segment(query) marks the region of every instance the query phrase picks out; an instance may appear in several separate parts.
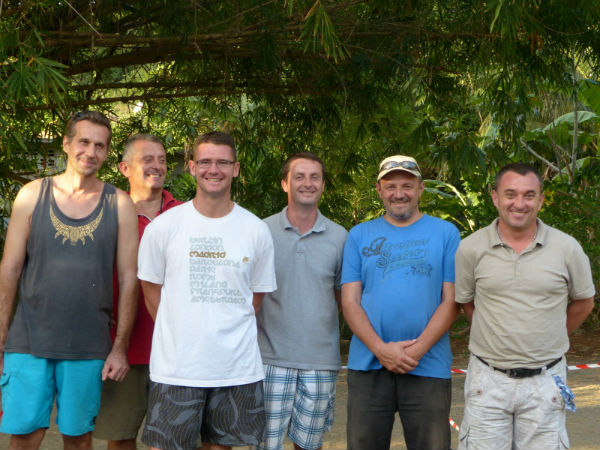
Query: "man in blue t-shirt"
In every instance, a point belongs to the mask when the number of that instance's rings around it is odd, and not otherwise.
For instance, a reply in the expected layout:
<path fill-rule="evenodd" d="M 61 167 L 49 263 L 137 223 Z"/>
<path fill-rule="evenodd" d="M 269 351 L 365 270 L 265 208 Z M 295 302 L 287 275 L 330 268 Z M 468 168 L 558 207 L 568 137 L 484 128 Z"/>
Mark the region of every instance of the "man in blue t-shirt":
<path fill-rule="evenodd" d="M 348 364 L 348 410 L 347 437 L 349 449 L 389 449 L 395 412 L 399 413 L 403 426 L 407 449 L 449 450 L 450 446 L 450 431 L 448 421 L 451 397 L 450 370 L 452 357 L 447 330 L 458 315 L 458 307 L 454 300 L 454 258 L 460 239 L 457 229 L 451 223 L 420 213 L 418 203 L 425 186 L 420 169 L 413 157 L 397 155 L 385 159 L 380 165 L 376 188 L 386 210 L 383 217 L 357 225 L 350 232 L 345 246 L 342 273 L 342 303 L 344 316 L 354 334 L 351 342 Z"/>

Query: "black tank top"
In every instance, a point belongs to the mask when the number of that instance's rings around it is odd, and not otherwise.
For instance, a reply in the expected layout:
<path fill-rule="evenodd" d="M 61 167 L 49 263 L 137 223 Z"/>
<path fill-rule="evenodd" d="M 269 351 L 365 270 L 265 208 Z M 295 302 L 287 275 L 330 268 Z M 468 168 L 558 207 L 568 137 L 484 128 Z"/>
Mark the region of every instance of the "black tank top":
<path fill-rule="evenodd" d="M 109 331 L 112 308 L 113 267 L 116 253 L 118 226 L 117 193 L 114 186 L 105 183 L 98 205 L 90 215 L 81 219 L 72 219 L 63 214 L 57 206 L 54 198 L 51 177 L 42 181 L 39 197 L 32 216 L 30 233 L 27 243 L 26 256 L 19 286 L 19 299 L 16 313 L 8 334 L 5 351 L 31 354 L 39 357 L 62 359 L 104 359 L 112 348 Z"/>

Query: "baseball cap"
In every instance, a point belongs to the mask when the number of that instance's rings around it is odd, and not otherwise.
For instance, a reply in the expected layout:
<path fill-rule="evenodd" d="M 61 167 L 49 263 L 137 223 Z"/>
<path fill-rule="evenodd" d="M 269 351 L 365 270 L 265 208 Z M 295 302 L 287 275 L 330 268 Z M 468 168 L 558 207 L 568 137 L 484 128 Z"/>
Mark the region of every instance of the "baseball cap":
<path fill-rule="evenodd" d="M 415 159 L 409 156 L 399 155 L 395 155 L 385 159 L 380 163 L 378 176 L 376 181 L 378 181 L 387 174 L 393 171 L 399 170 L 407 172 L 417 177 L 422 177 L 420 169 Z"/>

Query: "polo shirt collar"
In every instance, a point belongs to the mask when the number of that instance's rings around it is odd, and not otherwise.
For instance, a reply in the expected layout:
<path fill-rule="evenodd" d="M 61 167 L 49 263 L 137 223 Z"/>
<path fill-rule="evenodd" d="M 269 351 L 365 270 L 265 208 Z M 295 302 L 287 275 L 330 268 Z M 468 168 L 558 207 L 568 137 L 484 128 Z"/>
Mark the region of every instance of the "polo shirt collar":
<path fill-rule="evenodd" d="M 318 209 L 317 211 L 317 218 L 313 227 L 304 235 L 316 232 L 322 232 L 326 230 L 326 222 L 324 217 Z M 284 229 L 292 229 L 297 230 L 297 228 L 292 225 L 289 221 L 287 214 L 288 207 L 286 206 L 280 213 L 280 223 Z"/>
<path fill-rule="evenodd" d="M 177 206 L 177 204 L 181 204 L 181 202 L 175 199 L 171 193 L 164 189 L 162 191 L 162 206 L 157 215 L 157 216 L 161 214 L 172 207 Z M 151 222 L 151 219 L 143 214 L 137 214 L 138 218 L 142 218 L 149 223 Z M 130 195 L 130 191 L 126 191 L 127 195 Z"/>
<path fill-rule="evenodd" d="M 501 246 L 505 244 L 503 242 L 500 238 L 498 231 L 498 226 L 499 218 L 496 218 L 487 228 L 488 237 L 489 241 L 491 247 Z M 541 219 L 537 218 L 538 229 L 536 236 L 534 240 L 535 246 L 539 245 L 543 246 L 546 240 L 548 231 L 548 227 Z"/>
<path fill-rule="evenodd" d="M 497 226 L 498 226 L 499 218 L 497 218 L 487 227 L 487 231 L 488 241 L 491 248 L 504 245 L 499 236 Z"/>
<path fill-rule="evenodd" d="M 163 201 L 163 212 L 171 207 L 171 204 L 177 202 L 177 200 L 175 199 L 171 193 L 164 189 L 163 189 L 162 193 Z"/>
<path fill-rule="evenodd" d="M 537 218 L 538 228 L 536 236 L 534 242 L 537 245 L 544 245 L 546 241 L 549 227 L 544 223 L 541 219 Z"/>

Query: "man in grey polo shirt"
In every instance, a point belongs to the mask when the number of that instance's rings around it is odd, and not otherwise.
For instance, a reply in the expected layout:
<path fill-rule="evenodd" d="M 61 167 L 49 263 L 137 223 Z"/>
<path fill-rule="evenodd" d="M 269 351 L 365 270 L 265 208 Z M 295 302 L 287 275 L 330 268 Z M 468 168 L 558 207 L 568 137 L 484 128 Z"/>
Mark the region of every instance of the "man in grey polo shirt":
<path fill-rule="evenodd" d="M 258 449 L 282 449 L 286 430 L 296 449 L 316 449 L 321 447 L 324 433 L 332 426 L 337 375 L 340 367 L 338 313 L 341 265 L 343 249 L 347 233 L 345 229 L 323 216 L 317 208 L 324 189 L 324 164 L 318 156 L 309 152 L 302 152 L 292 156 L 283 164 L 281 185 L 288 196 L 288 206 L 279 213 L 265 219 L 274 239 L 277 290 L 266 295 L 258 315 L 258 339 L 265 368 L 264 390 L 267 421 L 267 439 Z"/>
<path fill-rule="evenodd" d="M 456 255 L 456 301 L 462 303 L 466 314 L 472 322 L 469 347 L 471 354 L 465 388 L 465 413 L 460 433 L 460 449 L 489 450 L 507 449 L 522 450 L 557 450 L 569 447 L 565 424 L 565 410 L 574 408 L 566 384 L 566 364 L 564 355 L 569 346 L 568 334 L 575 330 L 593 309 L 594 288 L 589 261 L 578 242 L 566 234 L 543 223 L 536 217 L 544 201 L 542 177 L 532 166 L 515 162 L 502 168 L 496 177 L 492 198 L 500 216 L 493 223 L 463 240 Z"/>

